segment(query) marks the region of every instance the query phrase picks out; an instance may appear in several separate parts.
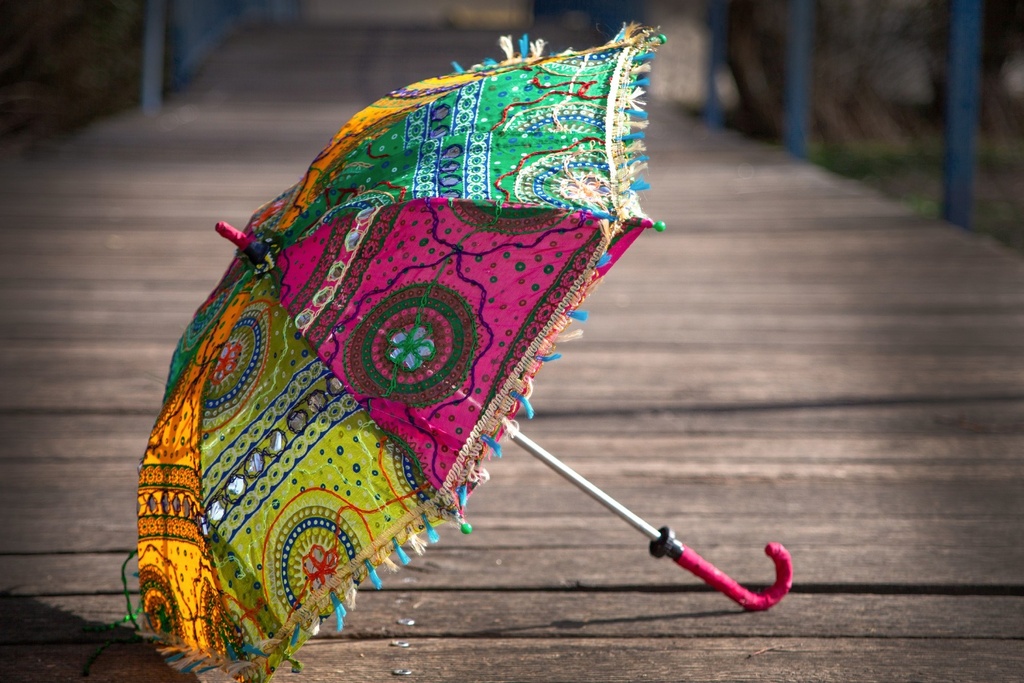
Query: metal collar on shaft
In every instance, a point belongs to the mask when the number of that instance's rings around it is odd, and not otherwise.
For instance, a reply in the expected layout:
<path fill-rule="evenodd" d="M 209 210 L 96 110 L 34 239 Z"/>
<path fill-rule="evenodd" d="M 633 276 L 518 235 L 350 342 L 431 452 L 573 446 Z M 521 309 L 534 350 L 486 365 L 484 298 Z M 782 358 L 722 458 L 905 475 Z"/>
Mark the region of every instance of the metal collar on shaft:
<path fill-rule="evenodd" d="M 667 526 L 659 528 L 660 535 L 658 539 L 651 541 L 649 547 L 651 556 L 658 558 L 667 556 L 675 560 L 682 556 L 685 547 L 676 538 L 672 529 Z"/>

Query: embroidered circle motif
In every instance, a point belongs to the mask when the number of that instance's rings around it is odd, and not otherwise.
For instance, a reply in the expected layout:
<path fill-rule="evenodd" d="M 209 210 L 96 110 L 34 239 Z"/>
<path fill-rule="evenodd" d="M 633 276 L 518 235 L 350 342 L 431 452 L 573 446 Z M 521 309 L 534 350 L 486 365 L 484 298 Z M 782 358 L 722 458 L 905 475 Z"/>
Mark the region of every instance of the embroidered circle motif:
<path fill-rule="evenodd" d="M 424 362 L 431 359 L 435 354 L 436 348 L 427 329 L 417 325 L 396 332 L 389 340 L 391 347 L 388 353 L 388 358 L 400 369 L 407 371 L 414 371 L 420 368 Z"/>
<path fill-rule="evenodd" d="M 204 582 L 202 589 L 202 601 L 203 607 L 202 628 L 207 642 L 223 647 L 227 643 L 239 650 L 242 645 L 240 629 L 234 625 L 225 612 L 224 605 L 219 591 L 208 582 Z"/>
<path fill-rule="evenodd" d="M 139 579 L 140 591 L 149 627 L 154 633 L 177 634 L 180 626 L 180 617 L 177 600 L 168 580 L 155 568 L 150 566 L 141 569 Z"/>
<path fill-rule="evenodd" d="M 199 308 L 183 335 L 180 344 L 182 350 L 187 351 L 193 349 L 201 339 L 205 337 L 212 325 L 222 314 L 232 293 L 233 287 L 226 287 L 218 291 Z"/>
<path fill-rule="evenodd" d="M 311 489 L 297 496 L 270 529 L 263 557 L 263 574 L 269 598 L 285 613 L 302 603 L 311 591 L 323 586 L 337 570 L 357 555 L 361 548 L 356 545 L 358 537 L 349 522 L 336 508 L 345 502 L 317 489 Z"/>
<path fill-rule="evenodd" d="M 410 445 L 398 436 L 390 433 L 386 433 L 387 446 L 386 451 L 391 459 L 394 472 L 404 475 L 391 481 L 392 489 L 403 499 L 414 497 L 423 503 L 431 499 L 428 493 L 432 488 L 423 473 L 420 463 Z"/>
<path fill-rule="evenodd" d="M 243 312 L 213 363 L 204 388 L 203 403 L 203 413 L 204 429 L 212 429 L 233 416 L 235 412 L 243 406 L 260 378 L 266 362 L 266 347 L 268 342 L 269 312 L 264 302 L 256 301 Z"/>
<path fill-rule="evenodd" d="M 395 397 L 410 405 L 429 405 L 449 397 L 462 387 L 473 361 L 477 345 L 477 336 L 472 309 L 458 292 L 437 283 L 412 285 L 393 293 L 374 307 L 354 330 L 345 348 L 345 372 L 354 389 L 359 393 L 373 397 Z"/>

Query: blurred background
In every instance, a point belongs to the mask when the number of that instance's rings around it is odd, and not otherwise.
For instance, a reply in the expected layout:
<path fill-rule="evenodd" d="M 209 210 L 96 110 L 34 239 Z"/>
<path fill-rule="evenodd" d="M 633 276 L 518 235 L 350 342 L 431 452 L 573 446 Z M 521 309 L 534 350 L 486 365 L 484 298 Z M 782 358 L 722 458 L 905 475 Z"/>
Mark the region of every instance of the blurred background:
<path fill-rule="evenodd" d="M 251 24 L 309 24 L 364 29 L 369 37 L 377 27 L 448 28 L 496 33 L 528 30 L 543 38 L 545 27 L 607 36 L 631 18 L 656 25 L 669 37 L 652 82 L 652 95 L 700 117 L 707 114 L 709 82 L 713 82 L 723 126 L 774 145 L 784 139 L 787 41 L 793 28 L 787 2 L 751 0 L 301 0 L 0 0 L 0 155 L 25 154 L 103 117 L 140 107 L 147 12 L 162 15 L 159 63 L 158 99 L 188 88 L 201 75 L 205 57 L 233 32 Z M 940 216 L 942 200 L 943 126 L 948 77 L 950 6 L 949 0 L 817 0 L 813 15 L 806 158 L 835 172 L 859 179 L 907 203 L 924 216 Z M 983 4 L 979 114 L 972 228 L 1024 253 L 1024 0 L 986 0 Z M 709 79 L 714 4 L 725 12 L 723 58 Z"/>

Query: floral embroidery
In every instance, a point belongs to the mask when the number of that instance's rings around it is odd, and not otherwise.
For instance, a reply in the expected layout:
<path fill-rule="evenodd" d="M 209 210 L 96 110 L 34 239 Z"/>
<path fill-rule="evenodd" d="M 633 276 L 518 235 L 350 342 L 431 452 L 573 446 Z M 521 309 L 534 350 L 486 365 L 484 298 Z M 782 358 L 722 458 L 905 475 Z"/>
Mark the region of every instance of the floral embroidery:
<path fill-rule="evenodd" d="M 416 326 L 393 334 L 390 339 L 391 348 L 388 353 L 388 358 L 400 368 L 411 372 L 420 368 L 424 362 L 432 358 L 435 353 L 435 345 L 430 337 L 427 329 L 421 326 Z"/>
<path fill-rule="evenodd" d="M 561 189 L 565 196 L 573 200 L 602 204 L 611 198 L 611 188 L 601 179 L 591 174 L 583 174 L 569 170 L 566 178 L 561 179 Z"/>
<path fill-rule="evenodd" d="M 326 549 L 315 543 L 303 558 L 303 569 L 313 591 L 318 590 L 325 585 L 328 579 L 336 573 L 338 562 L 338 552 L 334 549 Z"/>
<path fill-rule="evenodd" d="M 218 359 L 210 380 L 214 385 L 218 385 L 224 381 L 237 367 L 242 350 L 242 344 L 236 341 L 232 341 L 224 345 Z"/>

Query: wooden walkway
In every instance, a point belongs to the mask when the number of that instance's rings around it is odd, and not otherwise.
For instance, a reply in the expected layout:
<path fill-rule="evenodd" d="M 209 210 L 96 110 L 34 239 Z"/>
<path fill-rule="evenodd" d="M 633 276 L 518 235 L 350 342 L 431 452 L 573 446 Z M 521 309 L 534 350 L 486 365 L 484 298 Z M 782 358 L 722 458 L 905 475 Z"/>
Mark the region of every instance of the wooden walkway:
<path fill-rule="evenodd" d="M 764 585 L 773 575 L 763 544 L 781 540 L 795 556 L 796 580 L 792 594 L 768 613 L 746 614 L 670 563 L 649 559 L 643 538 L 513 447 L 469 505 L 472 536 L 444 528 L 442 542 L 375 593 L 363 593 L 342 637 L 318 637 L 300 652 L 306 671 L 295 681 L 389 681 L 402 669 L 415 681 L 1004 681 L 1024 679 L 1024 260 L 983 240 L 918 217 L 862 187 L 733 136 L 712 136 L 663 104 L 651 104 L 649 214 L 668 223 L 668 233 L 644 235 L 590 302 L 586 335 L 540 375 L 529 434 L 655 524 L 672 523 L 682 539 L 742 581 Z M 131 112 L 21 160 L 0 160 L 0 383 L 0 680 L 73 681 L 98 644 L 130 631 L 83 632 L 125 614 L 119 567 L 135 540 L 135 468 L 160 405 L 166 367 L 178 335 L 233 254 L 211 229 L 217 219 L 243 225 L 254 208 L 292 183 L 346 116 L 392 87 L 497 53 L 494 34 L 399 31 L 371 37 L 342 31 L 250 31 L 234 37 L 189 91 L 153 120 Z M 181 681 L 146 644 L 111 646 L 92 666 L 94 681 Z"/>

